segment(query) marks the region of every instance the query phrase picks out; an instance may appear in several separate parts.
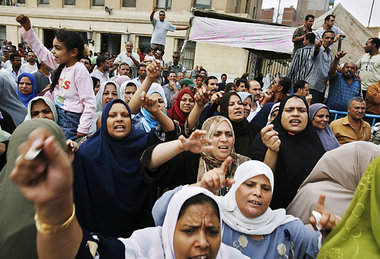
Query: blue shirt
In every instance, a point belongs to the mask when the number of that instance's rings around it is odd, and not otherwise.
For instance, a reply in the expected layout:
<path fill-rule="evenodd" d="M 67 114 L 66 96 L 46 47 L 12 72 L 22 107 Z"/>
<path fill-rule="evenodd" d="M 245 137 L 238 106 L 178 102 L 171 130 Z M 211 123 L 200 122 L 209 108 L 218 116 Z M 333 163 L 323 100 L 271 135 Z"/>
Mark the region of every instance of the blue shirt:
<path fill-rule="evenodd" d="M 359 80 L 354 76 L 353 80 L 350 85 L 339 71 L 336 75 L 333 79 L 330 76 L 329 80 L 330 84 L 328 97 L 326 103 L 329 108 L 340 111 L 347 111 L 347 104 L 350 99 L 356 96 L 361 96 L 361 84 Z"/>

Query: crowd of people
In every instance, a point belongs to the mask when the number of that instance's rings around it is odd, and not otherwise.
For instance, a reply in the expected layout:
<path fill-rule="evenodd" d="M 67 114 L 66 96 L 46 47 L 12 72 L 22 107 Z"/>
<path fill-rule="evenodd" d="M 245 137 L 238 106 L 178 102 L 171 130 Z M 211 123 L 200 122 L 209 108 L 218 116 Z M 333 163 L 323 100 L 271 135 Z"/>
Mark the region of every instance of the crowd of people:
<path fill-rule="evenodd" d="M 17 48 L 7 41 L 1 49 L 3 60 L 0 67 L 0 199 L 0 258 L 11 258 L 257 258 L 324 258 L 379 257 L 380 251 L 378 223 L 380 192 L 376 185 L 380 176 L 379 124 L 372 126 L 363 119 L 367 112 L 380 114 L 380 71 L 379 38 L 369 38 L 365 44 L 365 55 L 357 62 L 348 61 L 340 66 L 339 61 L 347 54 L 343 51 L 332 54 L 332 45 L 347 34 L 334 25 L 335 15 L 328 15 L 322 28 L 312 31 L 314 16 L 307 14 L 304 26 L 296 29 L 293 36 L 294 48 L 292 62 L 286 75 L 278 75 L 267 86 L 261 79 L 253 80 L 246 74 L 229 83 L 227 74 L 222 74 L 220 80 L 200 65 L 188 70 L 180 61 L 180 52 L 174 51 L 170 62 L 163 62 L 167 31 L 186 30 L 190 26 L 176 27 L 165 20 L 165 11 L 160 11 L 157 20 L 155 7 L 150 16 L 153 29 L 151 47 L 145 55 L 133 52 L 133 41 L 126 42 L 126 51 L 117 55 L 103 54 L 92 55 L 77 32 L 58 30 L 50 51 L 38 39 L 27 16 L 22 14 L 15 17 L 21 26 L 19 33 L 29 46 L 24 49 L 22 44 Z M 330 117 L 330 110 L 347 111 L 347 116 L 333 121 Z"/>

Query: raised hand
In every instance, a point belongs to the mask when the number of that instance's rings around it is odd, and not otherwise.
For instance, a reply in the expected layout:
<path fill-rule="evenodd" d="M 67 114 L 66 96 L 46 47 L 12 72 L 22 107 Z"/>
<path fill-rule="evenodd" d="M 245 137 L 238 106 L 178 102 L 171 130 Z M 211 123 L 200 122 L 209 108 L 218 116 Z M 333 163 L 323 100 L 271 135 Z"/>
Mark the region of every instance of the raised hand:
<path fill-rule="evenodd" d="M 344 57 L 347 53 L 343 51 L 339 51 L 341 52 L 337 52 L 335 55 L 335 58 L 338 59 L 340 59 Z"/>
<path fill-rule="evenodd" d="M 324 237 L 333 229 L 334 229 L 341 219 L 340 217 L 330 212 L 324 208 L 325 198 L 325 194 L 321 194 L 319 197 L 318 202 L 316 207 L 316 211 L 322 214 L 322 216 L 319 222 L 319 225 L 322 229 L 322 233 Z M 316 218 L 312 215 L 309 219 L 310 222 L 315 228 L 316 224 Z"/>
<path fill-rule="evenodd" d="M 200 187 L 202 187 L 209 190 L 213 192 L 215 192 L 227 186 L 231 186 L 235 181 L 234 179 L 230 178 L 225 178 L 225 175 L 228 168 L 233 158 L 229 157 L 222 163 L 220 167 L 212 169 L 204 174 L 201 179 L 197 184 Z"/>
<path fill-rule="evenodd" d="M 181 149 L 184 151 L 190 151 L 193 153 L 211 152 L 213 150 L 213 146 L 210 145 L 211 144 L 211 140 L 207 138 L 203 137 L 203 136 L 207 134 L 207 131 L 201 130 L 195 130 L 187 139 L 182 135 L 178 138 L 181 142 Z"/>
<path fill-rule="evenodd" d="M 158 60 L 154 60 L 151 64 L 147 66 L 147 77 L 154 80 L 161 75 L 161 66 L 159 61 Z"/>
<path fill-rule="evenodd" d="M 274 125 L 272 124 L 265 126 L 261 131 L 262 142 L 266 145 L 268 149 L 270 149 L 275 152 L 279 152 L 281 141 L 278 136 L 278 132 L 274 130 Z"/>
<path fill-rule="evenodd" d="M 208 103 L 210 95 L 210 92 L 206 90 L 208 89 L 205 87 L 203 85 L 195 95 L 194 98 L 196 103 L 201 107 L 202 107 Z"/>
<path fill-rule="evenodd" d="M 72 176 L 72 167 L 67 155 L 59 145 L 56 140 L 47 129 L 42 128 L 38 128 L 31 133 L 27 141 L 20 145 L 19 150 L 20 155 L 17 159 L 13 170 L 10 176 L 13 181 L 17 184 L 25 197 L 37 205 L 41 205 L 49 203 L 54 203 L 63 198 L 71 197 L 72 191 L 72 185 L 73 181 Z M 42 149 L 43 154 L 33 159 L 24 156 L 32 146 L 36 149 L 44 148 Z"/>
<path fill-rule="evenodd" d="M 219 103 L 220 98 L 223 96 L 224 92 L 225 91 L 221 91 L 214 93 L 211 97 L 211 98 L 210 102 L 213 103 Z"/>
<path fill-rule="evenodd" d="M 150 95 L 150 96 L 148 95 L 143 91 L 140 96 L 141 97 L 142 105 L 149 113 L 154 114 L 160 111 L 159 108 L 158 100 L 154 98 Z"/>
<path fill-rule="evenodd" d="M 23 14 L 19 14 L 16 18 L 16 21 L 27 31 L 31 28 L 31 24 L 30 20 L 27 16 Z"/>

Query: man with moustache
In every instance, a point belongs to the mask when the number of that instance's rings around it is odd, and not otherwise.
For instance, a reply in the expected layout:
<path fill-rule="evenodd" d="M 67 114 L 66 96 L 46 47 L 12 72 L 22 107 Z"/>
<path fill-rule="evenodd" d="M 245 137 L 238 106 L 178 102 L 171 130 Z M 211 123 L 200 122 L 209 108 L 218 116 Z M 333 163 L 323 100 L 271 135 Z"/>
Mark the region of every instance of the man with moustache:
<path fill-rule="evenodd" d="M 310 71 L 304 80 L 308 82 L 310 86 L 310 92 L 312 95 L 312 99 L 311 103 L 322 103 L 324 99 L 324 94 L 326 89 L 326 85 L 328 78 L 328 74 L 333 58 L 330 47 L 334 42 L 335 34 L 332 30 L 328 30 L 323 33 L 322 39 L 318 40 L 315 45 L 310 56 L 309 62 L 311 67 Z"/>
<path fill-rule="evenodd" d="M 261 93 L 262 91 L 261 86 L 259 82 L 255 80 L 250 80 L 249 82 L 248 80 L 248 85 L 247 92 L 251 94 L 252 94 L 254 100 L 253 101 L 251 109 L 251 112 L 247 118 L 248 121 L 251 121 L 261 109 L 262 108 L 259 102 L 259 101 L 261 97 Z"/>
<path fill-rule="evenodd" d="M 356 96 L 361 96 L 361 84 L 359 80 L 355 77 L 356 69 L 356 64 L 350 61 L 345 63 L 343 67 L 342 72 L 337 72 L 337 66 L 340 59 L 344 57 L 347 54 L 341 50 L 340 52 L 336 53 L 335 57 L 330 67 L 329 76 L 329 92 L 326 104 L 329 108 L 334 110 L 345 111 L 347 108 L 347 104 L 350 99 Z"/>
<path fill-rule="evenodd" d="M 292 41 L 294 45 L 292 56 L 294 56 L 295 52 L 299 49 L 304 47 L 305 46 L 304 42 L 306 34 L 312 32 L 312 26 L 314 22 L 315 17 L 313 15 L 309 14 L 307 16 L 306 14 L 304 25 L 296 29 L 293 34 Z"/>

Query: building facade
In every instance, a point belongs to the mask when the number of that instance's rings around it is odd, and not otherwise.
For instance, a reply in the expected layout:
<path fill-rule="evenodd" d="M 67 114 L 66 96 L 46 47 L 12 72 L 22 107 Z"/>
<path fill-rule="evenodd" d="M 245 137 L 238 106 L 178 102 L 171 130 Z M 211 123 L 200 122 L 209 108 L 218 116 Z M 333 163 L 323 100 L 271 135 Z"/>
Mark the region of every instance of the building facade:
<path fill-rule="evenodd" d="M 134 43 L 134 52 L 139 48 L 144 52 L 149 48 L 152 30 L 152 26 L 149 19 L 150 14 L 154 6 L 166 11 L 166 20 L 177 26 L 184 26 L 189 24 L 191 8 L 203 9 L 255 19 L 260 19 L 260 12 L 263 0 L 127 0 L 0 0 L 0 39 L 10 40 L 15 45 L 23 41 L 18 33 L 19 25 L 15 20 L 16 16 L 21 13 L 28 15 L 32 21 L 32 25 L 38 36 L 45 46 L 51 47 L 54 36 L 54 31 L 60 28 L 79 32 L 84 40 L 88 41 L 88 35 L 92 34 L 92 41 L 88 42 L 89 48 L 94 52 L 104 52 L 108 50 L 112 54 L 117 54 L 126 50 L 124 42 L 128 39 Z M 182 56 L 186 68 L 191 69 L 196 65 L 203 65 L 211 74 L 227 73 L 233 75 L 240 75 L 245 72 L 248 59 L 248 51 L 246 50 L 206 44 L 198 44 L 189 41 Z M 169 62 L 173 51 L 180 50 L 186 38 L 186 31 L 169 32 L 167 36 L 164 60 Z M 236 57 L 227 64 L 214 57 L 226 54 Z"/>

